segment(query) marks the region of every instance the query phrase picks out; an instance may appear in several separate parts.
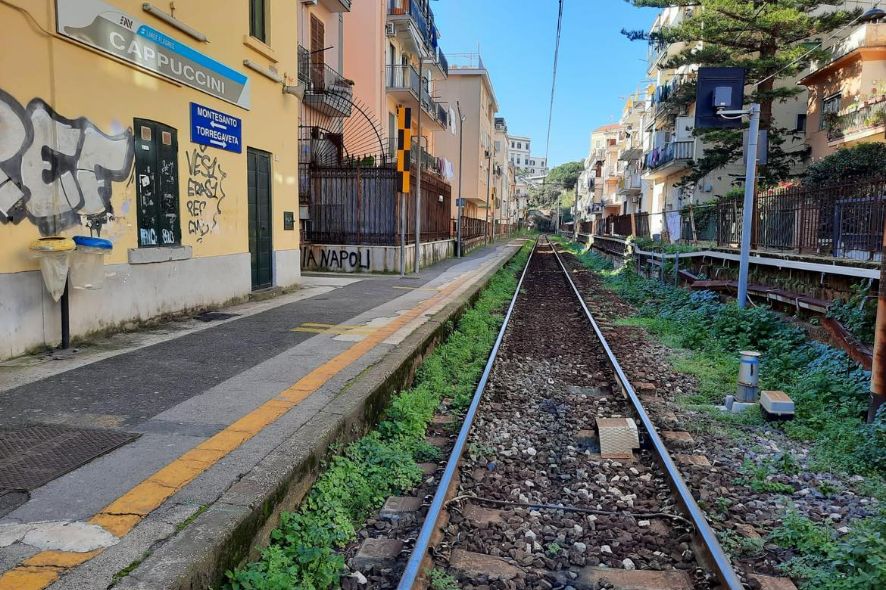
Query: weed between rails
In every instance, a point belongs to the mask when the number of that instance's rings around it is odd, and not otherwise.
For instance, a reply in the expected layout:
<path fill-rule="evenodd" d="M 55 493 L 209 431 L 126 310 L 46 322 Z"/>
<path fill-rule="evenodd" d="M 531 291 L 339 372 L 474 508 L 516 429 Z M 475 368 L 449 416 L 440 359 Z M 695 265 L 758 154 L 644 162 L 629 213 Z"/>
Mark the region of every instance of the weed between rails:
<path fill-rule="evenodd" d="M 528 242 L 513 259 L 494 276 L 477 301 L 459 320 L 457 328 L 420 366 L 413 387 L 394 396 L 377 428 L 359 440 L 344 447 L 330 459 L 297 511 L 282 513 L 280 524 L 271 534 L 271 542 L 262 552 L 260 559 L 227 573 L 229 590 L 318 590 L 338 586 L 346 562 L 339 551 L 356 538 L 357 531 L 368 518 L 381 507 L 387 496 L 400 494 L 420 483 L 421 473 L 417 463 L 438 458 L 424 439 L 427 426 L 443 398 L 451 398 L 456 411 L 464 410 L 469 403 L 503 319 L 502 311 L 514 293 L 518 274 L 526 263 L 532 244 Z M 436 586 L 445 590 L 448 580 L 440 577 Z"/>
<path fill-rule="evenodd" d="M 735 303 L 721 303 L 715 292 L 690 292 L 640 276 L 629 264 L 616 271 L 609 260 L 578 245 L 561 241 L 585 266 L 603 276 L 606 286 L 639 310 L 634 317 L 620 319 L 619 324 L 643 327 L 667 346 L 677 349 L 673 362 L 675 370 L 697 377 L 698 391 L 683 396 L 678 402 L 704 412 L 715 421 L 756 425 L 762 421 L 757 413 L 727 414 L 708 408 L 734 391 L 738 365 L 737 352 L 745 349 L 762 352 L 761 388 L 786 391 L 797 403 L 796 419 L 778 426 L 789 437 L 809 444 L 812 469 L 865 477 L 864 492 L 885 500 L 884 475 L 886 471 L 886 405 L 872 425 L 862 419 L 867 406 L 870 376 L 838 349 L 808 340 L 804 332 L 765 307 L 740 310 Z M 879 514 L 854 521 L 849 533 L 839 538 L 833 527 L 815 523 L 795 511 L 787 512 L 781 526 L 772 532 L 769 540 L 790 550 L 793 557 L 784 569 L 800 580 L 803 588 L 850 590 L 886 588 L 886 510 Z M 769 479 L 768 475 L 790 472 L 792 466 L 748 463 L 742 467 L 742 484 L 760 493 L 792 494 L 793 486 Z M 727 538 L 724 544 L 735 548 L 738 553 L 752 553 L 756 548 Z"/>

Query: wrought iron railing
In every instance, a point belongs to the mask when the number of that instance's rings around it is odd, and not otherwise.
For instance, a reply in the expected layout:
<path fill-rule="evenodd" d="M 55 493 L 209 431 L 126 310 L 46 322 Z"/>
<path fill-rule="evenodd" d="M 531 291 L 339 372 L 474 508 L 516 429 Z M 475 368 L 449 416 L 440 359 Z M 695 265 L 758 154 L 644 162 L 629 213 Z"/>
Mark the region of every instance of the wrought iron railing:
<path fill-rule="evenodd" d="M 335 110 L 337 114 L 347 116 L 351 115 L 353 92 L 352 83 L 322 61 L 316 57 L 303 47 L 299 46 L 298 51 L 298 79 L 306 85 L 305 96 L 323 96 L 326 103 Z"/>
<path fill-rule="evenodd" d="M 826 121 L 828 141 L 835 141 L 852 134 L 886 124 L 886 97 L 879 102 L 865 105 L 851 112 L 834 116 Z"/>
<path fill-rule="evenodd" d="M 311 199 L 309 204 L 310 222 L 305 237 L 308 242 L 320 244 L 371 245 L 396 245 L 401 242 L 402 200 L 398 198 L 396 169 L 388 167 L 356 167 L 336 167 L 312 168 L 309 180 L 311 184 Z M 450 239 L 451 186 L 432 174 L 424 172 L 422 176 L 422 241 Z M 406 199 L 405 224 L 406 243 L 415 243 L 415 199 L 417 183 L 413 182 L 411 195 Z"/>

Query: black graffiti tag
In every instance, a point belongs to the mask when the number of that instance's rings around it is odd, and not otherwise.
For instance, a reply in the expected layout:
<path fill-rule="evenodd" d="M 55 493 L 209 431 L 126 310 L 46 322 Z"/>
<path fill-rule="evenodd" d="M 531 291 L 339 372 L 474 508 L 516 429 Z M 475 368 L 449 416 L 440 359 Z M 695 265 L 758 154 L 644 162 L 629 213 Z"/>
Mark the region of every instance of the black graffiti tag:
<path fill-rule="evenodd" d="M 202 242 L 203 238 L 218 227 L 219 219 L 222 213 L 221 203 L 226 196 L 223 185 L 224 180 L 227 176 L 217 158 L 207 154 L 207 146 L 199 146 L 186 153 L 189 175 L 187 187 L 188 200 L 186 205 L 190 218 L 188 222 L 188 233 L 197 236 L 197 241 Z"/>
<path fill-rule="evenodd" d="M 114 136 L 106 135 L 86 118 L 68 119 L 58 114 L 43 100 L 34 97 L 24 108 L 10 95 L 0 89 L 0 203 L 0 223 L 18 223 L 27 218 L 37 226 L 43 235 L 52 235 L 68 227 L 81 223 L 81 219 L 108 220 L 113 211 L 111 206 L 112 184 L 126 179 L 131 172 L 134 153 L 131 130 Z"/>

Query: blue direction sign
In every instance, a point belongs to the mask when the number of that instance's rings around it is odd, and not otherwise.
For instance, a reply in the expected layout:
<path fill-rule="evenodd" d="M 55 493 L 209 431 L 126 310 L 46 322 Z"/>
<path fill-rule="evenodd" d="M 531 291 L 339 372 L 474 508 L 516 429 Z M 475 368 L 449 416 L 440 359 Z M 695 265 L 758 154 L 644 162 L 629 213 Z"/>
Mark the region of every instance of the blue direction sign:
<path fill-rule="evenodd" d="M 241 119 L 196 103 L 192 102 L 190 111 L 191 119 L 191 142 L 198 144 L 205 145 L 237 153 L 242 153 L 242 123 Z"/>

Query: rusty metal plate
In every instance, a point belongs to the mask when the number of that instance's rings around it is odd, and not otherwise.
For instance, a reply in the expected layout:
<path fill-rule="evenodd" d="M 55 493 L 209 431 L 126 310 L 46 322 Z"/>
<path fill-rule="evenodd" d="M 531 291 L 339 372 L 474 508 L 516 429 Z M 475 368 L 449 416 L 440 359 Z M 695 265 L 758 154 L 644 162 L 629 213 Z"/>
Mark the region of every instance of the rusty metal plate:
<path fill-rule="evenodd" d="M 32 425 L 13 429 L 0 429 L 0 495 L 13 491 L 30 491 L 104 454 L 137 438 L 138 434 L 111 430 L 77 429 L 51 425 Z"/>

